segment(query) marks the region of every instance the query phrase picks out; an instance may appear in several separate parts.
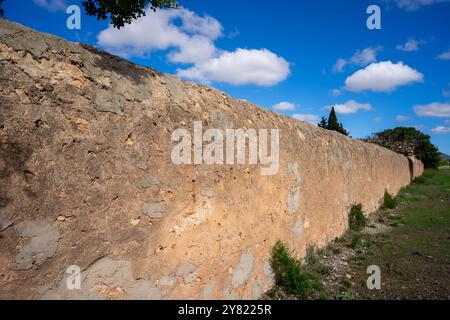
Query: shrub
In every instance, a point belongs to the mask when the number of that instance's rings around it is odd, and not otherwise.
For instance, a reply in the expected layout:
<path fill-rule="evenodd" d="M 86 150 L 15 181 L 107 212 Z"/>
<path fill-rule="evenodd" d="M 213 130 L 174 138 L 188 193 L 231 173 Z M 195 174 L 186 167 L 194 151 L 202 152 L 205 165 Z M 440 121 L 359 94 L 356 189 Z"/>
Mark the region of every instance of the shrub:
<path fill-rule="evenodd" d="M 362 246 L 362 240 L 363 240 L 361 235 L 359 234 L 358 234 L 354 236 L 351 241 L 350 246 L 353 249 L 355 249 Z"/>
<path fill-rule="evenodd" d="M 341 292 L 337 294 L 336 297 L 337 300 L 356 300 L 357 298 L 355 294 L 348 292 Z"/>
<path fill-rule="evenodd" d="M 425 169 L 423 175 L 424 178 L 431 178 L 438 174 L 438 170 L 433 168 L 427 168 L 429 169 Z"/>
<path fill-rule="evenodd" d="M 384 208 L 393 209 L 397 206 L 397 201 L 391 194 L 386 191 L 385 190 L 384 197 L 384 202 L 383 206 Z"/>
<path fill-rule="evenodd" d="M 349 217 L 349 226 L 350 230 L 355 231 L 359 231 L 363 229 L 363 228 L 366 224 L 366 218 L 362 209 L 362 205 L 360 204 L 353 204 L 350 210 Z"/>
<path fill-rule="evenodd" d="M 308 298 L 314 290 L 320 290 L 323 284 L 312 274 L 305 271 L 300 261 L 292 257 L 291 253 L 287 248 L 285 244 L 280 241 L 278 241 L 272 249 L 272 256 L 271 260 L 273 269 L 275 274 L 276 284 L 282 288 L 285 293 L 292 294 L 304 299 Z"/>
<path fill-rule="evenodd" d="M 421 176 L 420 177 L 416 177 L 413 181 L 413 183 L 420 184 L 424 184 L 425 182 L 425 178 Z"/>
<path fill-rule="evenodd" d="M 317 263 L 318 261 L 317 254 L 316 256 L 315 248 L 312 246 L 308 246 L 306 251 L 306 255 L 305 260 L 306 264 L 311 265 L 313 265 Z"/>
<path fill-rule="evenodd" d="M 323 275 L 331 274 L 330 273 L 332 269 L 331 266 L 327 265 L 320 265 L 317 269 L 316 271 L 320 274 Z"/>

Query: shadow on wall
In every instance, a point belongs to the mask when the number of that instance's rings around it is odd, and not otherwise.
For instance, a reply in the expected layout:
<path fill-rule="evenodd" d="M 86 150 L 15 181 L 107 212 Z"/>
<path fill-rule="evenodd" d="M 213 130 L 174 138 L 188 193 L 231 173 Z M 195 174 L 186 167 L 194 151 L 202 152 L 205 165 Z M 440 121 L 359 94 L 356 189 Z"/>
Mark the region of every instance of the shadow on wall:
<path fill-rule="evenodd" d="M 21 172 L 26 175 L 25 164 L 31 156 L 33 152 L 30 146 L 26 146 L 7 139 L 9 138 L 4 134 L 5 126 L 4 110 L 0 110 L 0 212 L 3 212 L 3 208 L 5 208 L 11 200 L 7 196 L 6 192 L 10 184 L 12 184 L 11 178 L 14 173 Z"/>
<path fill-rule="evenodd" d="M 414 163 L 412 158 L 408 157 L 407 156 L 408 161 L 410 177 L 410 181 L 413 181 L 415 177 L 414 176 Z"/>
<path fill-rule="evenodd" d="M 155 75 L 160 73 L 152 69 L 147 67 L 142 67 L 140 66 L 125 60 L 117 56 L 112 55 L 97 48 L 86 44 L 80 43 L 80 46 L 84 49 L 92 53 L 99 58 L 94 61 L 93 67 L 113 72 L 128 79 L 136 85 L 143 85 L 147 83 L 147 78 L 150 72 Z"/>

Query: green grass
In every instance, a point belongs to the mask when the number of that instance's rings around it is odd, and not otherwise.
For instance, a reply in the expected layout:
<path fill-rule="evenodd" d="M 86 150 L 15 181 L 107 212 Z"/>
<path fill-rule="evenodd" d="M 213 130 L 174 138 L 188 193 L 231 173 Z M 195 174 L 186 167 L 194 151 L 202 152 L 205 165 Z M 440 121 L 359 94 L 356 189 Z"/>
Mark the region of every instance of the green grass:
<path fill-rule="evenodd" d="M 271 260 L 275 275 L 276 283 L 286 294 L 290 294 L 303 299 L 307 299 L 314 291 L 318 291 L 322 288 L 322 284 L 315 275 L 305 270 L 300 260 L 295 259 L 284 243 L 278 241 L 272 249 L 272 258 Z"/>
<path fill-rule="evenodd" d="M 356 265 L 360 265 L 360 278 L 355 280 L 359 284 L 352 289 L 358 289 L 359 297 L 364 299 L 375 295 L 380 298 L 399 297 L 403 299 L 447 299 L 450 291 L 450 277 L 448 277 L 448 267 L 450 263 L 450 168 L 440 168 L 440 171 L 427 169 L 422 177 L 416 178 L 412 184 L 401 190 L 397 198 L 401 205 L 393 212 L 384 217 L 394 229 L 387 233 L 376 235 L 379 244 L 371 249 L 371 255 L 362 256 L 358 254 L 351 261 Z M 382 290 L 374 292 L 366 289 L 364 284 L 367 277 L 365 270 L 367 266 L 372 264 L 380 266 L 383 273 L 383 283 Z"/>
<path fill-rule="evenodd" d="M 316 272 L 322 275 L 325 275 L 330 274 L 332 269 L 331 266 L 325 265 L 321 265 L 316 268 Z"/>
<path fill-rule="evenodd" d="M 363 229 L 366 224 L 366 218 L 362 209 L 362 205 L 360 204 L 353 204 L 350 210 L 349 217 L 349 226 L 350 230 L 355 231 L 359 231 Z"/>
<path fill-rule="evenodd" d="M 316 264 L 318 262 L 318 258 L 314 247 L 312 246 L 308 246 L 306 252 L 305 263 L 311 266 Z"/>
<path fill-rule="evenodd" d="M 333 277 L 328 276 L 331 272 L 331 267 L 320 259 L 321 251 L 314 251 L 312 247 L 308 248 L 304 263 L 296 259 L 284 244 L 279 241 L 274 247 L 272 253 L 272 262 L 276 276 L 275 292 L 279 289 L 292 296 L 302 299 L 314 298 L 319 299 L 334 298 L 340 300 L 374 299 L 447 299 L 450 295 L 450 278 L 447 273 L 450 262 L 450 167 L 440 168 L 440 171 L 427 170 L 425 175 L 400 191 L 397 197 L 398 207 L 394 210 L 380 210 L 372 220 L 394 227 L 380 233 L 364 232 L 363 227 L 367 224 L 361 205 L 353 205 L 349 214 L 350 231 L 330 244 L 323 253 L 328 256 L 352 249 L 353 254 L 341 257 L 351 270 L 344 270 L 345 274 L 340 274 L 339 268 L 333 271 Z M 368 265 L 378 265 L 382 272 L 382 290 L 368 290 L 366 285 L 367 275 L 366 271 Z M 335 279 L 330 286 L 323 287 L 321 278 L 326 279 L 324 283 L 329 284 L 331 278 Z M 346 273 L 352 274 L 351 283 L 346 277 Z"/>
<path fill-rule="evenodd" d="M 356 300 L 357 298 L 358 297 L 354 294 L 350 292 L 341 292 L 337 294 L 336 297 L 337 300 Z"/>

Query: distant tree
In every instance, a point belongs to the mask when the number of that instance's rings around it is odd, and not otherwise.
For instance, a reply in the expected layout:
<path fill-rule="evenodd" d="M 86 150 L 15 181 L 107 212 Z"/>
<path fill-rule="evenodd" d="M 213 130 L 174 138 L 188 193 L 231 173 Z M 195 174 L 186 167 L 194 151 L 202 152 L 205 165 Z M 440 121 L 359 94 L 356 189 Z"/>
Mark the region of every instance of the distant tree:
<path fill-rule="evenodd" d="M 112 25 L 118 29 L 138 18 L 147 14 L 145 10 L 148 4 L 152 10 L 155 11 L 162 8 L 176 8 L 179 6 L 176 0 L 86 0 L 81 3 L 89 16 L 96 16 L 98 20 L 105 20 L 110 17 Z"/>
<path fill-rule="evenodd" d="M 338 132 L 347 136 L 350 135 L 348 131 L 344 129 L 343 125 L 338 120 L 334 107 L 333 106 L 329 114 L 328 121 L 324 116 L 318 124 L 319 127 L 329 130 L 333 130 Z"/>
<path fill-rule="evenodd" d="M 4 9 L 2 8 L 2 4 L 4 1 L 5 0 L 0 0 L 0 17 L 4 17 Z"/>
<path fill-rule="evenodd" d="M 319 121 L 318 126 L 322 128 L 327 129 L 328 125 L 327 119 L 324 117 L 322 117 L 320 123 Z"/>
<path fill-rule="evenodd" d="M 439 166 L 440 158 L 440 154 L 438 148 L 431 143 L 430 136 L 425 134 L 414 128 L 410 127 L 399 127 L 386 130 L 373 134 L 370 140 L 385 147 L 394 151 L 408 156 L 414 154 L 416 158 L 417 158 L 423 162 L 426 168 L 435 168 Z"/>

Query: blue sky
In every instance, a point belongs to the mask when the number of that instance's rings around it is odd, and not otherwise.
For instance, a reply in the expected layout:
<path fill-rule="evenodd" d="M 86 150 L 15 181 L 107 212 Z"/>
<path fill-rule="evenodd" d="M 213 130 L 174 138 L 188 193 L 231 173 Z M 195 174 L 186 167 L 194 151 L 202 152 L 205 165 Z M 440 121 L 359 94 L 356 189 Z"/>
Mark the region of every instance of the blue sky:
<path fill-rule="evenodd" d="M 260 1 L 252 0 L 243 1 L 179 0 L 184 9 L 175 12 L 165 11 L 150 15 L 133 25 L 117 31 L 109 27 L 107 21 L 98 21 L 81 13 L 81 30 L 69 30 L 66 26 L 67 15 L 65 11 L 68 5 L 82 2 L 74 0 L 6 0 L 4 6 L 6 18 L 37 30 L 50 33 L 72 41 L 86 42 L 122 56 L 137 63 L 213 86 L 235 97 L 245 99 L 268 109 L 278 108 L 278 112 L 313 122 L 328 114 L 328 106 L 337 104 L 338 116 L 353 137 L 363 137 L 380 130 L 397 126 L 415 126 L 432 137 L 432 141 L 445 153 L 450 154 L 450 0 L 386 0 L 378 1 L 350 0 Z M 366 27 L 367 7 L 374 4 L 381 8 L 381 30 L 370 30 Z"/>

